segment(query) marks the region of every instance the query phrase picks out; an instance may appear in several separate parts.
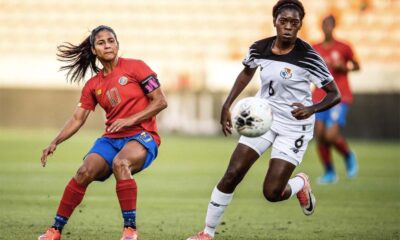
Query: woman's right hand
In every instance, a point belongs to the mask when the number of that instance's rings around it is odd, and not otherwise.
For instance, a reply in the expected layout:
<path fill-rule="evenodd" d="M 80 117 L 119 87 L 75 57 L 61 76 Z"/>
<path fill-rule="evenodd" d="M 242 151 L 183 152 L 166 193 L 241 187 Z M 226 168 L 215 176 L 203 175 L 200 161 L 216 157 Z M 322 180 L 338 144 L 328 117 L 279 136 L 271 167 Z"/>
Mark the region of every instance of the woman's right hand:
<path fill-rule="evenodd" d="M 47 158 L 50 154 L 51 156 L 56 149 L 57 147 L 57 145 L 53 143 L 50 143 L 49 146 L 48 146 L 43 150 L 41 160 L 42 166 L 45 167 L 47 162 Z"/>
<path fill-rule="evenodd" d="M 231 114 L 229 108 L 225 107 L 223 107 L 221 112 L 221 116 L 220 123 L 222 126 L 222 130 L 225 136 L 229 135 L 227 134 L 232 134 L 232 127 Z"/>

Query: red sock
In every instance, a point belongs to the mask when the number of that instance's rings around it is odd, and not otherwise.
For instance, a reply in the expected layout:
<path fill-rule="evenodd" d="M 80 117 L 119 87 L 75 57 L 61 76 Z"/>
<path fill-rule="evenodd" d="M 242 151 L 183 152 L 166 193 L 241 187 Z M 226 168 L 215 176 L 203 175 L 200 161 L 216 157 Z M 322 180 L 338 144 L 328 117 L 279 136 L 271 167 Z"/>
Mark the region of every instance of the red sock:
<path fill-rule="evenodd" d="M 72 178 L 66 187 L 64 193 L 60 202 L 59 207 L 57 211 L 57 215 L 58 215 L 68 218 L 71 216 L 76 206 L 78 206 L 81 202 L 85 194 L 86 188 L 86 187 L 79 185 L 74 178 Z"/>
<path fill-rule="evenodd" d="M 321 160 L 324 165 L 326 171 L 333 171 L 332 157 L 331 154 L 330 145 L 324 144 L 322 144 L 318 143 L 317 146 L 319 155 Z"/>
<path fill-rule="evenodd" d="M 134 179 L 129 179 L 125 180 L 121 180 L 117 181 L 116 188 L 116 190 L 121 209 L 123 211 L 129 211 L 134 210 L 136 209 L 137 195 L 137 187 L 136 183 Z"/>
<path fill-rule="evenodd" d="M 338 137 L 334 145 L 337 150 L 345 157 L 346 157 L 350 154 L 350 150 L 346 140 L 343 136 L 339 136 L 341 137 Z"/>

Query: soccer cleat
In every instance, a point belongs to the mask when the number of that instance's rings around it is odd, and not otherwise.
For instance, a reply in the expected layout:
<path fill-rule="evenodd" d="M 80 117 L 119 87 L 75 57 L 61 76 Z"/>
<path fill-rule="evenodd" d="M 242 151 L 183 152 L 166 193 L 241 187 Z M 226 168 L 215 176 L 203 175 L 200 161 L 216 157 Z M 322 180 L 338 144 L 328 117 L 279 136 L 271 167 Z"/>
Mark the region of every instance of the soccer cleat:
<path fill-rule="evenodd" d="M 316 201 L 315 197 L 312 192 L 309 180 L 309 177 L 304 173 L 300 173 L 295 176 L 301 177 L 304 181 L 304 185 L 302 189 L 297 193 L 297 197 L 302 208 L 304 214 L 308 216 L 309 215 L 313 214 L 316 205 Z"/>
<path fill-rule="evenodd" d="M 45 233 L 37 238 L 39 239 L 37 240 L 59 240 L 61 239 L 61 235 L 60 231 L 53 228 L 48 228 L 50 229 L 47 229 L 46 233 Z"/>
<path fill-rule="evenodd" d="M 200 231 L 197 235 L 187 238 L 187 240 L 213 240 L 213 237 L 203 231 L 201 233 Z"/>
<path fill-rule="evenodd" d="M 352 178 L 356 176 L 358 171 L 358 166 L 355 154 L 351 152 L 346 158 L 345 160 L 346 166 L 347 176 L 348 178 Z"/>
<path fill-rule="evenodd" d="M 338 178 L 335 172 L 333 171 L 327 171 L 325 174 L 319 177 L 317 183 L 320 184 L 332 184 L 337 182 L 338 180 Z"/>
<path fill-rule="evenodd" d="M 124 228 L 123 233 L 123 234 L 120 240 L 138 240 L 138 234 L 137 230 L 130 227 L 126 227 L 128 228 Z"/>

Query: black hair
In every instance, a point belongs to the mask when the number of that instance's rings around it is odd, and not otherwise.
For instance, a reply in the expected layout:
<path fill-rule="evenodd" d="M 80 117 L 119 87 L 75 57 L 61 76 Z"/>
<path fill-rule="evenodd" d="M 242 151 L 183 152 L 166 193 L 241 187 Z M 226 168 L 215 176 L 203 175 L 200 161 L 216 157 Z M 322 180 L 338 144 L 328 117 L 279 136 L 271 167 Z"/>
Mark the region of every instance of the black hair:
<path fill-rule="evenodd" d="M 101 31 L 106 30 L 112 33 L 117 41 L 117 37 L 113 29 L 109 27 L 104 25 L 100 25 L 91 31 L 91 34 L 82 42 L 78 45 L 74 45 L 68 42 L 62 44 L 57 47 L 58 51 L 57 55 L 59 60 L 67 63 L 67 65 L 60 67 L 60 71 L 68 70 L 67 75 L 67 79 L 71 82 L 76 82 L 78 83 L 83 80 L 86 74 L 88 68 L 90 67 L 92 75 L 100 70 L 96 64 L 96 55 L 94 55 L 91 49 L 94 45 L 94 41 L 97 34 Z"/>
<path fill-rule="evenodd" d="M 273 18 L 276 19 L 279 14 L 285 9 L 294 9 L 298 11 L 300 15 L 300 20 L 304 20 L 303 19 L 305 15 L 305 11 L 302 3 L 298 0 L 278 0 L 278 2 L 274 5 L 272 13 L 273 14 Z"/>
<path fill-rule="evenodd" d="M 323 20 L 323 22 L 328 21 L 332 21 L 333 27 L 337 26 L 336 25 L 336 20 L 334 16 L 332 15 L 328 15 L 330 16 L 326 16 Z"/>

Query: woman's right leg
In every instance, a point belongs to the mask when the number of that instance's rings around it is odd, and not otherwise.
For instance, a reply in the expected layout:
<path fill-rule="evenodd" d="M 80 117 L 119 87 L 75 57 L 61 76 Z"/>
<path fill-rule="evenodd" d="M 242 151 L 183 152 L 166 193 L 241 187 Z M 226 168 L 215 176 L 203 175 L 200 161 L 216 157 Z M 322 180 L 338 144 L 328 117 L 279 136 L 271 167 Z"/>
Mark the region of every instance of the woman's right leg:
<path fill-rule="evenodd" d="M 318 178 L 318 183 L 322 184 L 326 184 L 333 183 L 337 181 L 337 179 L 333 163 L 331 151 L 331 145 L 328 140 L 327 142 L 326 136 L 327 130 L 324 122 L 322 121 L 317 121 L 316 120 L 314 129 L 315 131 L 315 135 L 317 146 L 317 151 L 324 168 L 324 174 Z"/>
<path fill-rule="evenodd" d="M 65 189 L 58 208 L 57 213 L 55 217 L 55 222 L 52 227 L 60 233 L 75 209 L 81 202 L 85 194 L 86 188 L 91 182 L 95 180 L 99 180 L 107 178 L 110 174 L 110 169 L 107 164 L 105 160 L 99 155 L 95 153 L 91 153 L 86 156 L 83 163 L 78 170 L 73 178 L 70 180 Z M 53 233 L 47 233 L 39 237 L 39 240 L 43 239 L 50 240 L 55 239 L 53 240 L 60 239 L 56 237 L 52 238 L 45 235 Z"/>
<path fill-rule="evenodd" d="M 239 142 L 231 157 L 230 162 L 226 171 L 224 175 L 217 185 L 213 190 L 207 212 L 206 219 L 206 225 L 204 231 L 198 235 L 193 237 L 189 238 L 194 240 L 199 239 L 212 239 L 214 236 L 216 228 L 220 222 L 225 209 L 228 206 L 232 199 L 234 190 L 244 177 L 250 168 L 259 157 L 259 155 L 256 151 L 249 147 Z"/>

